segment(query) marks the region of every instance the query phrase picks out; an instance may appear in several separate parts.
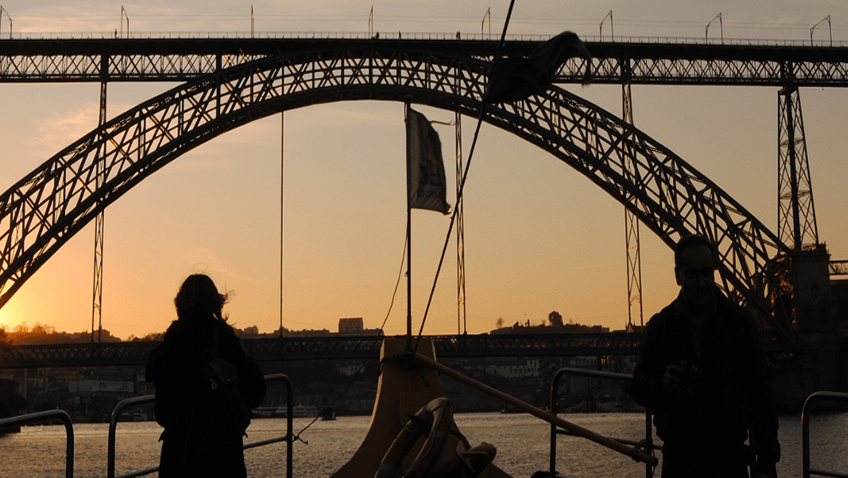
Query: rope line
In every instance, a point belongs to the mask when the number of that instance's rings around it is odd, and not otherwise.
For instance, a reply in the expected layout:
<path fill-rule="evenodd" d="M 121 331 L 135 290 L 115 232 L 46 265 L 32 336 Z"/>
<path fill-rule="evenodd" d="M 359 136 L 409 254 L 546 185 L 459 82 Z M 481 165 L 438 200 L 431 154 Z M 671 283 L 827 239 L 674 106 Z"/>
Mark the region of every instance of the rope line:
<path fill-rule="evenodd" d="M 441 255 L 429 296 L 427 304 L 413 351 L 417 352 L 423 333 L 423 329 L 426 322 L 440 273 L 451 237 L 452 230 L 456 219 L 458 209 L 454 208 Z M 457 204 L 461 200 L 473 157 L 482 123 L 487 110 L 488 102 L 487 103 L 488 89 L 485 96 L 484 95 L 469 155 L 457 195 Z M 514 5 L 515 0 L 511 0 L 500 40 L 494 54 L 492 63 L 489 66 L 489 77 L 498 60 L 501 49 L 504 44 L 507 31 Z"/>
<path fill-rule="evenodd" d="M 407 234 L 404 244 L 400 269 L 387 313 L 382 324 L 379 329 L 382 333 L 392 310 L 403 273 L 403 266 L 405 262 L 406 251 L 409 239 Z M 368 361 L 373 359 L 364 359 L 352 377 L 345 389 L 341 392 L 330 402 L 329 407 L 333 407 L 341 398 L 345 396 L 354 383 L 358 380 L 357 376 L 364 368 Z M 313 425 L 320 417 L 316 417 L 296 434 L 293 438 L 308 445 L 308 442 L 300 438 L 300 435 Z"/>

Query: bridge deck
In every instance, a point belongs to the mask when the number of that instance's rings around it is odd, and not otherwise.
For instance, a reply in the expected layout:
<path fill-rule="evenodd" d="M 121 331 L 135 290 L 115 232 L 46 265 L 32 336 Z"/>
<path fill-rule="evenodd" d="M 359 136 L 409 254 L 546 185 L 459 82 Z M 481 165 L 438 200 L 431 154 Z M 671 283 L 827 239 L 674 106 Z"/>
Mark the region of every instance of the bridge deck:
<path fill-rule="evenodd" d="M 481 39 L 454 39 L 438 37 L 420 39 L 306 38 L 83 38 L 13 39 L 0 41 L 0 82 L 186 81 L 203 77 L 225 68 L 236 66 L 261 58 L 311 50 L 370 52 L 375 59 L 399 52 L 442 52 L 487 59 L 493 55 L 497 41 Z M 842 87 L 848 85 L 848 46 L 781 44 L 759 41 L 720 44 L 687 42 L 671 43 L 645 39 L 633 42 L 586 42 L 592 57 L 593 82 L 600 83 L 720 85 L 775 86 L 790 84 L 799 86 Z M 554 81 L 558 83 L 582 83 L 585 61 L 575 58 L 565 63 Z M 526 55 L 544 39 L 528 39 L 519 38 L 506 43 L 502 52 L 507 55 Z"/>
<path fill-rule="evenodd" d="M 609 355 L 638 355 L 641 345 L 641 334 L 610 333 L 606 334 L 484 335 L 453 335 L 432 337 L 438 357 L 550 356 Z M 0 350 L 0 369 L 11 368 L 143 365 L 150 351 L 158 342 L 137 341 L 112 343 L 31 345 L 15 346 Z M 334 359 L 358 359 L 379 358 L 383 337 L 377 336 L 331 336 L 327 337 L 304 337 L 248 339 L 244 342 L 247 354 L 261 362 L 278 361 Z"/>

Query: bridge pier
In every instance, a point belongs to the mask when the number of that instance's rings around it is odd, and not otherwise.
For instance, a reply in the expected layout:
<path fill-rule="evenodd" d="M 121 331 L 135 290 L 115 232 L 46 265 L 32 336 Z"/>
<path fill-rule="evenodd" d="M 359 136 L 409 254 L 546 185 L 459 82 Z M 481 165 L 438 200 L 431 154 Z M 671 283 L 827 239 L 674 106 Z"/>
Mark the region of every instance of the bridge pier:
<path fill-rule="evenodd" d="M 808 381 L 814 390 L 839 390 L 845 388 L 843 384 L 838 383 L 840 372 L 845 366 L 839 356 L 838 337 L 833 304 L 828 266 L 830 257 L 824 245 L 817 245 L 815 249 L 796 252 L 793 260 L 796 278 L 796 305 L 798 326 L 802 347 L 805 353 L 805 365 Z"/>
<path fill-rule="evenodd" d="M 810 393 L 820 390 L 842 391 L 848 388 L 843 378 L 848 370 L 848 355 L 840 351 L 838 334 L 828 266 L 830 255 L 823 244 L 818 244 L 808 249 L 792 251 L 792 258 L 796 326 L 801 353 L 794 361 L 779 364 L 775 372 L 775 390 L 778 401 L 799 405 Z"/>

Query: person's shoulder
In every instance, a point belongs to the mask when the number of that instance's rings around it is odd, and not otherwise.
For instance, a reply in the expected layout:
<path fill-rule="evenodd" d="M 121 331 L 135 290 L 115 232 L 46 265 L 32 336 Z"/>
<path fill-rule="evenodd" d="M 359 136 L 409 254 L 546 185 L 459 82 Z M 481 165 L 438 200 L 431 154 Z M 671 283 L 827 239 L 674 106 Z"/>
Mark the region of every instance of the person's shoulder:
<path fill-rule="evenodd" d="M 754 322 L 754 317 L 751 311 L 744 306 L 721 294 L 718 299 L 719 307 L 723 314 L 724 315 L 731 317 L 738 321 Z"/>
<path fill-rule="evenodd" d="M 218 335 L 219 345 L 230 349 L 235 348 L 242 349 L 242 343 L 240 338 L 236 334 L 235 330 L 231 325 L 224 321 L 219 320 L 215 322 L 218 329 Z"/>
<path fill-rule="evenodd" d="M 722 296 L 720 304 L 720 311 L 719 315 L 723 327 L 735 330 L 738 333 L 746 333 L 750 335 L 756 335 L 758 327 L 754 314 L 750 309 L 738 303 L 727 297 Z"/>
<path fill-rule="evenodd" d="M 679 311 L 676 300 L 675 300 L 653 315 L 649 320 L 647 326 L 650 328 L 654 328 L 663 326 L 673 319 L 675 317 L 679 315 Z"/>
<path fill-rule="evenodd" d="M 163 341 L 168 341 L 177 339 L 181 337 L 187 333 L 187 324 L 183 321 L 177 320 L 173 320 L 169 326 L 166 330 L 163 336 Z"/>
<path fill-rule="evenodd" d="M 228 339 L 234 339 L 232 338 L 238 339 L 237 334 L 236 336 L 235 330 L 231 325 L 224 320 L 216 320 L 215 324 L 219 331 L 219 337 L 225 337 Z"/>

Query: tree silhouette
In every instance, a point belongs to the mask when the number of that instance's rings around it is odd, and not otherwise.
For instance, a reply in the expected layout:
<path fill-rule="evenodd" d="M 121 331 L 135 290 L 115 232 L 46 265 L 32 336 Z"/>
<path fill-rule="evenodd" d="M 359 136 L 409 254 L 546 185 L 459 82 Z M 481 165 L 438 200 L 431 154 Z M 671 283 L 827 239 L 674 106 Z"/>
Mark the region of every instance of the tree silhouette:
<path fill-rule="evenodd" d="M 552 327 L 563 327 L 563 322 L 561 314 L 560 314 L 556 311 L 552 311 L 548 316 L 548 318 L 549 322 Z"/>

